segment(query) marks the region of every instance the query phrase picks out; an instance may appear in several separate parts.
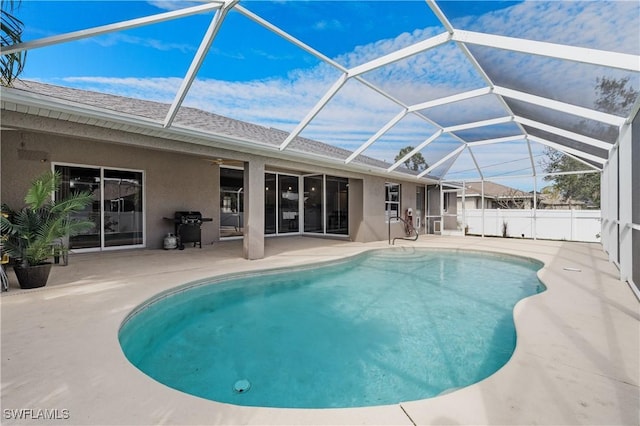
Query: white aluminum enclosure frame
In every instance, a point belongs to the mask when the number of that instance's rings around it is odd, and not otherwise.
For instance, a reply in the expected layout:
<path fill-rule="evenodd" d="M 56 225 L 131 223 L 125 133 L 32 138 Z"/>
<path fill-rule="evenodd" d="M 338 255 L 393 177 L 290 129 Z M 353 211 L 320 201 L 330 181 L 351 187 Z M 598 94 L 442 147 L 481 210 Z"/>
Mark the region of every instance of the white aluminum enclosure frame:
<path fill-rule="evenodd" d="M 532 173 L 528 176 L 534 180 L 541 174 L 536 169 L 531 143 L 535 142 L 549 147 L 580 161 L 588 167 L 588 172 L 602 172 L 602 242 L 612 261 L 620 266 L 621 280 L 632 280 L 632 230 L 640 230 L 640 225 L 632 220 L 632 200 L 640 190 L 631 186 L 634 169 L 632 150 L 638 136 L 632 133 L 632 123 L 640 108 L 640 98 L 636 100 L 628 115 L 624 117 L 496 85 L 468 47 L 476 46 L 560 60 L 570 63 L 587 64 L 640 74 L 640 55 L 629 54 L 548 42 L 457 29 L 434 0 L 425 1 L 444 29 L 442 33 L 350 68 L 346 67 L 241 5 L 241 0 L 220 0 L 144 17 L 52 36 L 6 47 L 2 53 L 7 54 L 26 51 L 182 18 L 196 14 L 211 13 L 212 18 L 164 120 L 159 122 L 131 115 L 106 111 L 79 104 L 72 107 L 74 113 L 95 119 L 125 122 L 156 132 L 164 130 L 182 132 L 187 130 L 174 124 L 174 119 L 190 89 L 229 12 L 235 11 L 306 52 L 340 73 L 334 84 L 276 148 L 281 151 L 292 150 L 291 144 L 352 78 L 397 105 L 397 110 L 379 130 L 365 140 L 342 162 L 343 166 L 351 165 L 373 145 L 411 114 L 434 128 L 412 151 L 390 166 L 375 172 L 393 174 L 407 160 L 444 136 L 460 143 L 416 176 L 417 180 L 426 179 L 432 182 L 434 177 L 429 174 L 442 165 L 448 169 L 436 180 L 446 182 L 447 171 L 466 149 L 483 184 L 486 176 L 473 151 L 478 146 L 522 141 L 527 147 Z M 445 45 L 454 44 L 485 83 L 483 87 L 435 99 L 407 104 L 366 79 L 366 73 Z M 616 128 L 618 137 L 614 143 L 560 128 L 556 125 L 515 114 L 507 104 L 511 99 L 550 111 L 557 111 Z M 498 118 L 465 122 L 451 126 L 440 125 L 429 117 L 429 109 L 461 101 L 473 101 L 480 96 L 494 96 L 504 109 L 504 115 Z M 462 139 L 455 133 L 464 130 L 501 124 L 513 123 L 520 132 L 509 136 L 498 136 L 471 142 Z M 2 88 L 3 107 L 7 101 L 26 109 L 55 107 L 55 103 L 43 97 L 23 98 L 12 93 L 10 89 Z M 536 129 L 553 136 L 570 141 L 571 146 L 526 132 L 526 128 Z M 272 150 L 260 141 L 235 141 L 239 150 L 253 146 Z M 216 138 L 220 136 L 188 129 L 199 138 Z M 308 153 L 297 154 L 327 162 L 327 158 Z"/>

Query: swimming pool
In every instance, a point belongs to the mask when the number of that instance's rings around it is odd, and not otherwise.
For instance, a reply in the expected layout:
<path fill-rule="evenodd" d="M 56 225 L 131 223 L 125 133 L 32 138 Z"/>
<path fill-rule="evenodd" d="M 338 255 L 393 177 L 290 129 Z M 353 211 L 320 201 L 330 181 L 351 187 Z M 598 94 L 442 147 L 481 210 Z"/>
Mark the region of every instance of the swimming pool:
<path fill-rule="evenodd" d="M 118 334 L 123 351 L 132 364 L 159 382 L 186 393 L 217 401 L 250 406 L 313 408 L 372 406 L 428 398 L 475 383 L 491 375 L 506 363 L 513 353 L 516 339 L 512 311 L 518 300 L 545 290 L 535 275 L 542 263 L 530 259 L 477 252 L 398 248 L 372 251 L 331 265 L 262 272 L 193 283 L 161 294 L 140 306 L 126 318 Z"/>

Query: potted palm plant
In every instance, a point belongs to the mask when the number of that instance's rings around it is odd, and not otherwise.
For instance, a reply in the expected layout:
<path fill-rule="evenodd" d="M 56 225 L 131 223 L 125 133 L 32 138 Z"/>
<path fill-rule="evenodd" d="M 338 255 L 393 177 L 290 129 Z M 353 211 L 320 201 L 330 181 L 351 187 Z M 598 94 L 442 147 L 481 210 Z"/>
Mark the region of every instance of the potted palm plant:
<path fill-rule="evenodd" d="M 19 210 L 13 210 L 4 205 L 2 209 L 4 214 L 0 216 L 0 227 L 3 239 L 3 250 L 16 260 L 14 270 L 21 288 L 34 288 L 46 285 L 50 272 L 51 263 L 47 262 L 52 255 L 60 240 L 66 237 L 72 236 L 92 228 L 95 224 L 91 221 L 73 218 L 73 214 L 81 211 L 93 201 L 90 192 L 80 192 L 61 200 L 52 200 L 52 194 L 59 188 L 61 181 L 61 173 L 49 171 L 33 180 L 25 196 L 25 206 Z"/>

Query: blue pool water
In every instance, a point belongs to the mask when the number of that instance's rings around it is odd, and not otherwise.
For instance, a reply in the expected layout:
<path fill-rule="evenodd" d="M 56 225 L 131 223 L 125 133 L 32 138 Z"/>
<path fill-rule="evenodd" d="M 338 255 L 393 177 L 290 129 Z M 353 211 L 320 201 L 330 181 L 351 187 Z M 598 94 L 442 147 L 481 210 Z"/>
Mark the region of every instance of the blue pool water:
<path fill-rule="evenodd" d="M 402 248 L 369 252 L 334 265 L 246 275 L 212 283 L 198 282 L 158 296 L 134 311 L 121 326 L 119 337 L 125 356 L 139 369 L 159 382 L 184 392 L 217 401 L 252 406 L 315 408 L 370 406 L 427 398 L 478 382 L 498 370 L 512 355 L 516 340 L 512 311 L 518 300 L 545 290 L 535 275 L 542 263 L 523 258 L 470 252 Z"/>

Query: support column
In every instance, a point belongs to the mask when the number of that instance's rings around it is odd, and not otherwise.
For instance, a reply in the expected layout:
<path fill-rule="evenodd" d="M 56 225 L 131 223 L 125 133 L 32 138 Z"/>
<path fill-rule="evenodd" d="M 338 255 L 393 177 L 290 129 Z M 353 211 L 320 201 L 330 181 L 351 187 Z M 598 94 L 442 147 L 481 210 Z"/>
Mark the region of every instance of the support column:
<path fill-rule="evenodd" d="M 264 239 L 265 217 L 265 165 L 263 161 L 252 160 L 244 163 L 244 223 L 243 256 L 245 259 L 252 260 L 264 258 Z"/>
<path fill-rule="evenodd" d="M 618 208 L 619 196 L 618 182 L 619 178 L 618 169 L 618 161 L 619 147 L 614 147 L 609 155 L 608 168 L 608 186 L 607 191 L 608 215 L 607 229 L 609 241 L 609 260 L 619 266 L 618 256 L 619 242 L 619 234 L 618 230 L 619 224 L 619 212 Z"/>
<path fill-rule="evenodd" d="M 630 125 L 626 125 L 622 127 L 619 142 L 618 159 L 619 157 L 619 185 L 618 189 L 619 209 L 619 257 L 620 277 L 622 281 L 631 280 L 633 259 L 632 254 L 633 250 L 632 239 L 632 201 L 633 197 L 632 178 L 632 142 L 631 138 L 632 134 Z"/>
<path fill-rule="evenodd" d="M 601 243 L 605 252 L 609 254 L 609 246 L 610 240 L 608 232 L 608 225 L 610 217 L 609 214 L 608 187 L 609 189 L 609 175 L 608 162 L 603 165 L 603 170 L 601 174 L 601 199 L 600 203 L 601 209 L 601 229 L 600 233 L 601 239 Z"/>
<path fill-rule="evenodd" d="M 484 179 L 482 179 L 481 184 L 481 204 L 482 210 L 481 214 L 482 218 L 482 224 L 481 235 L 483 239 L 485 236 L 485 204 L 484 183 Z"/>
<path fill-rule="evenodd" d="M 537 196 L 537 177 L 535 174 L 533 177 L 533 225 L 532 234 L 533 240 L 537 240 L 537 203 L 538 205 Z"/>
<path fill-rule="evenodd" d="M 462 225 L 463 235 L 467 236 L 466 235 L 465 231 L 467 223 L 466 212 L 466 183 L 463 179 L 462 185 L 463 183 L 462 194 L 462 215 L 463 221 Z"/>
<path fill-rule="evenodd" d="M 443 233 L 444 228 L 445 224 L 444 207 L 444 197 L 446 196 L 444 192 L 443 191 L 442 183 L 441 182 L 439 186 L 440 190 L 439 194 L 440 196 L 440 202 L 439 213 L 441 222 L 440 225 L 440 235 L 444 234 Z"/>

